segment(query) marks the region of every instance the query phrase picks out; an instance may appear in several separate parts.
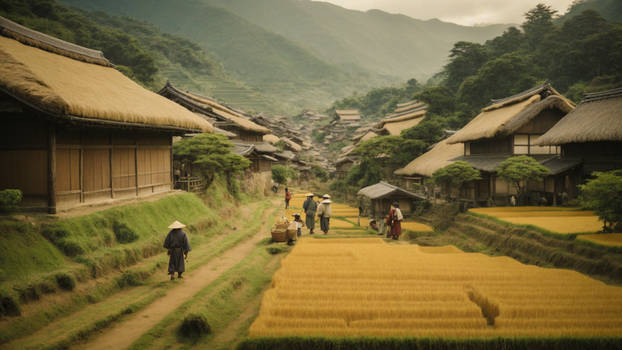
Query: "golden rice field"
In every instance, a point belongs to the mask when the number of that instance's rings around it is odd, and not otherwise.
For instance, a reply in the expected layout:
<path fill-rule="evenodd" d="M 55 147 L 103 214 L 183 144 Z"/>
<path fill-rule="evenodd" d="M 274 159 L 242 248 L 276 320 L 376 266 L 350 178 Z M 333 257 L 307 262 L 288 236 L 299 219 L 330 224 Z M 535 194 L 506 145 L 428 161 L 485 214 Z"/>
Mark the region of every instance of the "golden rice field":
<path fill-rule="evenodd" d="M 578 236 L 577 239 L 591 242 L 607 246 L 615 246 L 622 247 L 622 233 L 616 233 L 612 234 L 600 234 L 584 235 Z"/>
<path fill-rule="evenodd" d="M 584 211 L 573 208 L 545 207 L 493 207 L 489 208 L 478 208 L 470 209 L 471 212 L 482 214 L 495 217 L 501 220 L 515 224 L 528 225 L 533 225 L 555 233 L 566 234 L 597 232 L 601 230 L 603 225 L 602 221 L 591 211 Z"/>
<path fill-rule="evenodd" d="M 538 337 L 559 337 L 622 336 L 622 287 L 610 286 L 570 270 L 551 269 L 525 265 L 506 257 L 491 257 L 477 253 L 464 253 L 454 247 L 437 247 L 423 248 L 416 245 L 387 244 L 377 238 L 343 239 L 323 239 L 303 238 L 288 256 L 283 259 L 281 268 L 273 276 L 271 289 L 264 293 L 260 313 L 250 328 L 250 336 L 383 336 L 446 337 L 457 338 L 533 336 Z"/>

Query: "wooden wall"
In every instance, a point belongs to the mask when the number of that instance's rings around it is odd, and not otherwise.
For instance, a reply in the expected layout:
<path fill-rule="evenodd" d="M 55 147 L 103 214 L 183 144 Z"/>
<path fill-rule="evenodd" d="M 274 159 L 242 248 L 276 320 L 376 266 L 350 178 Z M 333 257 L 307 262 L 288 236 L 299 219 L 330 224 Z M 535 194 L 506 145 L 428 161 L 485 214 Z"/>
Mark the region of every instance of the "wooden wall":
<path fill-rule="evenodd" d="M 169 190 L 171 186 L 171 136 L 164 134 L 152 134 L 123 131 L 116 129 L 93 129 L 59 128 L 57 132 L 57 140 L 56 189 L 59 207 L 65 207 L 83 203 L 145 195 Z"/>
<path fill-rule="evenodd" d="M 0 131 L 0 189 L 20 189 L 24 196 L 22 206 L 31 209 L 46 209 L 55 213 L 56 207 L 67 208 L 85 203 L 94 203 L 98 201 L 140 196 L 170 190 L 172 181 L 171 164 L 171 134 L 112 128 L 59 124 L 58 120 L 46 117 L 18 103 L 4 95 L 0 94 L 0 114 L 3 120 L 3 126 Z"/>
<path fill-rule="evenodd" d="M 3 126 L 0 130 L 0 183 L 0 189 L 20 189 L 24 196 L 22 204 L 26 207 L 38 207 L 43 208 L 47 206 L 48 194 L 47 172 L 48 166 L 48 139 L 49 125 L 46 121 L 23 118 L 19 110 L 7 111 L 9 105 L 5 105 L 0 110 L 3 120 Z"/>
<path fill-rule="evenodd" d="M 583 163 L 583 176 L 588 177 L 593 171 L 608 171 L 618 169 L 622 169 L 622 142 L 616 142 L 610 141 L 608 142 L 597 142 L 573 143 L 562 145 L 562 156 L 566 158 L 575 159 L 582 159 Z"/>

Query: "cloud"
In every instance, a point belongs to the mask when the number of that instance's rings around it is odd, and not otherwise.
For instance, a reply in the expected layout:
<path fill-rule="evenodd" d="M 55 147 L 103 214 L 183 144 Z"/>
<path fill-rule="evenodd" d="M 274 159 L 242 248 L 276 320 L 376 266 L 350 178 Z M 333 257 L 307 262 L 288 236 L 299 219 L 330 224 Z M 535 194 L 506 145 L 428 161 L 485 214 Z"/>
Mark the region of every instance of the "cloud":
<path fill-rule="evenodd" d="M 572 0 L 465 0 L 337 0 L 321 0 L 347 8 L 365 11 L 371 9 L 378 9 L 393 13 L 401 13 L 414 18 L 423 19 L 438 18 L 445 21 L 466 25 L 501 23 L 512 23 L 519 24 L 523 22 L 525 13 L 543 1 L 561 14 L 565 13 Z"/>

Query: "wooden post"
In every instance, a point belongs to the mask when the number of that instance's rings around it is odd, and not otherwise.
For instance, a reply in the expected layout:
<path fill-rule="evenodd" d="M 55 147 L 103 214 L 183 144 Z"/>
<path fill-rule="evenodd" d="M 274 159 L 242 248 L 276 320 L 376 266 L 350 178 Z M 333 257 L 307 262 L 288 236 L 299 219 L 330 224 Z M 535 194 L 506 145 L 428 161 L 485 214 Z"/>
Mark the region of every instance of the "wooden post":
<path fill-rule="evenodd" d="M 171 184 L 170 186 L 170 190 L 173 190 L 175 185 L 174 182 L 174 167 L 173 148 L 173 137 L 169 135 L 169 140 L 170 148 L 169 146 L 170 160 L 170 178 L 169 180 Z"/>
<path fill-rule="evenodd" d="M 47 178 L 48 186 L 48 212 L 51 214 L 56 214 L 56 205 L 57 207 L 56 198 L 56 135 L 55 126 L 51 123 L 48 128 L 48 180 Z"/>
<path fill-rule="evenodd" d="M 134 154 L 135 158 L 135 175 L 136 195 L 138 198 L 139 194 L 139 180 L 138 173 L 139 175 L 138 162 L 138 158 L 137 160 L 138 152 L 138 143 L 136 140 L 134 150 L 135 150 Z"/>
<path fill-rule="evenodd" d="M 109 178 L 110 192 L 111 198 L 113 198 L 114 200 L 115 194 L 114 196 L 113 179 L 113 154 L 112 135 L 110 138 L 109 161 L 109 172 L 110 180 Z"/>
<path fill-rule="evenodd" d="M 496 191 L 495 190 L 495 181 L 494 176 L 492 173 L 489 178 L 489 203 L 493 203 L 494 195 Z"/>
<path fill-rule="evenodd" d="M 81 141 L 79 152 L 79 176 L 80 196 L 80 203 L 82 203 L 85 201 L 84 194 L 84 165 L 83 167 L 84 161 L 84 150 Z"/>

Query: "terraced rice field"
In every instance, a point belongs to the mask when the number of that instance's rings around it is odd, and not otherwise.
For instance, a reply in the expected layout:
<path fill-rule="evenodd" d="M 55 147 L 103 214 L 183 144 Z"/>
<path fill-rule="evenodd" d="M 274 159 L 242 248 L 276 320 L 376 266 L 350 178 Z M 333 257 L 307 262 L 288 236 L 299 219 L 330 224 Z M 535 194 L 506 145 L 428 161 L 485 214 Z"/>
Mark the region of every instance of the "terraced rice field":
<path fill-rule="evenodd" d="M 488 215 L 510 223 L 524 225 L 531 225 L 539 227 L 555 233 L 564 234 L 591 233 L 599 232 L 602 228 L 603 224 L 601 220 L 591 211 L 584 211 L 573 208 L 545 207 L 495 207 L 491 208 L 478 208 L 470 209 L 471 212 Z"/>
<path fill-rule="evenodd" d="M 609 246 L 613 246 L 622 247 L 622 233 L 615 233 L 613 234 L 602 234 L 584 235 L 578 236 L 577 240 L 578 239 L 595 243 L 602 245 Z"/>
<path fill-rule="evenodd" d="M 622 287 L 610 286 L 570 270 L 548 269 L 522 264 L 508 257 L 490 257 L 477 253 L 464 253 L 454 247 L 423 248 L 416 245 L 388 244 L 377 238 L 345 239 L 323 239 L 303 238 L 290 254 L 282 262 L 282 266 L 273 277 L 271 289 L 264 293 L 260 313 L 250 328 L 250 337 L 269 336 L 403 336 L 426 337 L 482 338 L 525 336 L 530 337 L 582 337 L 603 336 L 620 337 L 622 333 Z"/>

